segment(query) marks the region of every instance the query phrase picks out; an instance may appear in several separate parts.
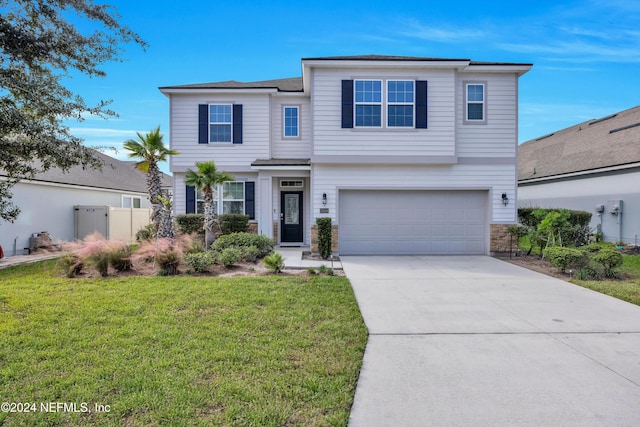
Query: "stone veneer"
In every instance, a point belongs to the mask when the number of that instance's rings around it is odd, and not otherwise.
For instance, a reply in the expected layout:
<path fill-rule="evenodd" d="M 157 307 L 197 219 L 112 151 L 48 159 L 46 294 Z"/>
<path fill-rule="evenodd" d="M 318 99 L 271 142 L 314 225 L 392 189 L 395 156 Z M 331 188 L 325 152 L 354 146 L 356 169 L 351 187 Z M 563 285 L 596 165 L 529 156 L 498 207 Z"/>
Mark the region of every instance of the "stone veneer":
<path fill-rule="evenodd" d="M 317 227 L 314 223 L 311 228 L 311 244 L 310 249 L 311 253 L 318 253 L 318 242 Z M 331 237 L 332 247 L 332 253 L 338 253 L 338 225 L 332 225 L 332 233 Z"/>
<path fill-rule="evenodd" d="M 508 231 L 509 227 L 510 227 L 516 224 L 490 224 L 490 255 L 495 255 L 508 254 L 512 250 L 511 245 L 511 237 Z M 514 245 L 518 244 L 514 241 Z"/>

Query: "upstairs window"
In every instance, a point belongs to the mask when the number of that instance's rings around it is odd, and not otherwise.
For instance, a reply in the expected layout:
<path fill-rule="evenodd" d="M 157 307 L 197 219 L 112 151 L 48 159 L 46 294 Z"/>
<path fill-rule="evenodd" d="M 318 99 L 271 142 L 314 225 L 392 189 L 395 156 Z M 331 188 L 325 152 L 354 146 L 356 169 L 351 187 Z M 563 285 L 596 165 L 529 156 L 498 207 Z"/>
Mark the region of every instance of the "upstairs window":
<path fill-rule="evenodd" d="M 232 142 L 232 108 L 231 104 L 211 104 L 209 107 L 209 142 Z"/>
<path fill-rule="evenodd" d="M 477 123 L 485 122 L 485 83 L 466 83 L 466 107 L 465 120 L 468 122 L 479 122 Z"/>
<path fill-rule="evenodd" d="M 387 122 L 389 127 L 414 127 L 414 81 L 388 81 L 387 100 L 387 109 L 388 113 Z"/>
<path fill-rule="evenodd" d="M 299 107 L 295 106 L 285 106 L 283 110 L 283 136 L 289 138 L 295 138 L 299 137 Z"/>
<path fill-rule="evenodd" d="M 382 123 L 382 82 L 379 80 L 355 80 L 355 123 L 356 127 L 381 127 Z"/>

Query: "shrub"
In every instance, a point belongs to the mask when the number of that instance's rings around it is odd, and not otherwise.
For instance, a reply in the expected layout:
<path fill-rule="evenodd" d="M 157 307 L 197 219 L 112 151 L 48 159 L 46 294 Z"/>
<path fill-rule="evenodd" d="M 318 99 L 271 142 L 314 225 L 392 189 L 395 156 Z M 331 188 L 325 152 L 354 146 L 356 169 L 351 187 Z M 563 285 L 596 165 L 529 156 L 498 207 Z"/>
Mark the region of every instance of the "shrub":
<path fill-rule="evenodd" d="M 259 257 L 260 257 L 261 253 L 259 249 L 255 246 L 247 246 L 245 247 L 241 247 L 242 259 L 243 259 L 248 262 L 256 262 Z"/>
<path fill-rule="evenodd" d="M 320 265 L 322 266 L 318 267 L 318 273 L 320 274 L 324 274 L 329 276 L 333 276 L 334 274 L 334 273 L 333 269 L 329 268 L 324 265 Z"/>
<path fill-rule="evenodd" d="M 184 236 L 179 238 L 173 239 L 163 238 L 141 243 L 140 248 L 134 253 L 132 257 L 134 261 L 155 262 L 158 266 L 158 274 L 164 276 L 177 274 L 179 265 L 180 265 L 184 251 L 184 248 L 190 240 L 190 236 Z"/>
<path fill-rule="evenodd" d="M 60 259 L 60 264 L 62 267 L 64 273 L 67 278 L 75 278 L 82 270 L 84 266 L 83 262 L 80 258 L 73 254 L 69 253 Z"/>
<path fill-rule="evenodd" d="M 585 246 L 581 248 L 581 249 L 594 254 L 598 253 L 602 250 L 604 249 L 615 250 L 615 245 L 612 243 L 604 241 L 599 241 L 601 242 L 595 242 Z"/>
<path fill-rule="evenodd" d="M 328 259 L 332 252 L 331 246 L 332 247 L 331 235 L 332 233 L 331 218 L 324 217 L 322 218 L 316 218 L 316 222 L 318 239 L 318 248 L 320 256 L 324 259 Z"/>
<path fill-rule="evenodd" d="M 158 275 L 162 276 L 175 275 L 179 273 L 178 268 L 180 264 L 181 260 L 181 256 L 179 252 L 174 248 L 168 250 L 157 253 L 156 260 L 159 266 Z"/>
<path fill-rule="evenodd" d="M 177 225 L 178 233 L 183 234 L 204 233 L 204 214 L 182 214 L 180 215 L 176 215 L 174 219 Z"/>
<path fill-rule="evenodd" d="M 284 259 L 279 252 L 275 252 L 270 255 L 265 257 L 263 260 L 264 265 L 272 272 L 276 274 L 280 273 L 284 267 Z"/>
<path fill-rule="evenodd" d="M 244 233 L 236 233 L 220 236 L 214 243 L 211 248 L 215 251 L 220 252 L 227 248 L 238 248 L 254 246 L 259 250 L 259 258 L 262 258 L 272 252 L 274 247 L 274 240 L 266 236 L 246 232 Z"/>
<path fill-rule="evenodd" d="M 596 270 L 590 267 L 583 267 L 578 270 L 575 276 L 576 279 L 581 280 L 599 280 L 600 276 Z"/>
<path fill-rule="evenodd" d="M 195 272 L 203 273 L 208 272 L 210 267 L 215 264 L 216 260 L 216 254 L 210 251 L 206 251 L 208 252 L 190 253 L 186 254 L 184 258 L 185 264 L 192 268 Z"/>
<path fill-rule="evenodd" d="M 592 257 L 593 261 L 603 266 L 604 270 L 604 276 L 608 278 L 618 278 L 618 274 L 615 269 L 623 264 L 623 257 L 621 253 L 613 249 L 602 249 L 596 254 Z"/>
<path fill-rule="evenodd" d="M 130 246 L 124 243 L 119 246 L 117 246 L 108 252 L 109 263 L 116 271 L 120 272 L 129 271 L 132 267 L 132 263 L 131 259 L 132 251 Z"/>
<path fill-rule="evenodd" d="M 556 247 L 550 247 L 544 250 L 544 255 L 549 259 L 550 263 L 563 272 L 567 269 L 579 269 L 587 266 L 589 261 L 588 256 L 584 251 L 578 249 L 555 246 Z"/>
<path fill-rule="evenodd" d="M 219 253 L 218 258 L 221 263 L 227 268 L 231 267 L 242 259 L 242 250 L 237 247 L 228 247 L 223 249 Z"/>
<path fill-rule="evenodd" d="M 218 221 L 222 235 L 234 233 L 243 232 L 248 232 L 248 227 L 249 216 L 241 214 L 223 214 L 218 217 Z"/>
<path fill-rule="evenodd" d="M 539 241 L 536 245 L 540 243 L 544 245 L 553 244 L 582 246 L 587 243 L 591 232 L 589 225 L 592 215 L 590 212 L 572 210 L 556 208 L 549 209 L 533 208 L 518 208 L 518 219 L 525 226 L 529 227 L 533 234 L 536 230 L 540 233 L 537 237 Z M 535 241 L 530 239 L 532 243 Z"/>
<path fill-rule="evenodd" d="M 307 268 L 307 272 L 310 276 L 314 276 L 318 274 L 314 267 L 309 267 Z"/>
<path fill-rule="evenodd" d="M 155 224 L 151 223 L 147 225 L 138 230 L 136 234 L 136 241 L 140 242 L 143 241 L 152 239 L 154 234 L 154 225 Z"/>

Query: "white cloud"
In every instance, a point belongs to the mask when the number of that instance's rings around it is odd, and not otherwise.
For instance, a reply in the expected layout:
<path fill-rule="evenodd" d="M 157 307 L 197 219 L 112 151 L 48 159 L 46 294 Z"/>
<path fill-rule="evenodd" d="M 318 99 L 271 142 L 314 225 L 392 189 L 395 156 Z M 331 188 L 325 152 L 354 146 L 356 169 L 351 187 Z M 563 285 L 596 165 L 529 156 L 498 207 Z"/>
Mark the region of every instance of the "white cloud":
<path fill-rule="evenodd" d="M 476 41 L 480 38 L 483 38 L 488 34 L 484 31 L 471 29 L 464 27 L 458 27 L 453 25 L 447 26 L 439 26 L 424 24 L 412 19 L 405 22 L 400 25 L 408 27 L 407 29 L 399 32 L 402 36 L 437 42 L 443 42 L 458 43 L 472 40 Z"/>

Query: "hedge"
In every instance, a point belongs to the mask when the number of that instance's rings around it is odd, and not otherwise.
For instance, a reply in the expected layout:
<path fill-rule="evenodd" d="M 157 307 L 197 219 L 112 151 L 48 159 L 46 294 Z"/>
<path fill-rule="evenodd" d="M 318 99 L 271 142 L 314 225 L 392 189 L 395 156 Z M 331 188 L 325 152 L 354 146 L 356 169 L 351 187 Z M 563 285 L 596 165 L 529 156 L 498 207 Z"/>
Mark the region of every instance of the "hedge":
<path fill-rule="evenodd" d="M 224 235 L 239 232 L 248 232 L 248 226 L 249 216 L 241 214 L 223 214 L 218 216 L 218 221 L 220 228 L 222 234 Z"/>
<path fill-rule="evenodd" d="M 204 227 L 204 214 L 182 214 L 175 216 L 175 220 L 179 233 L 184 234 L 200 233 L 204 233 L 203 227 Z"/>
<path fill-rule="evenodd" d="M 553 212 L 560 212 L 565 210 L 569 212 L 569 216 L 568 220 L 571 224 L 583 227 L 589 226 L 592 215 L 590 212 L 557 208 L 518 208 L 518 220 L 524 225 L 532 227 L 537 227 L 539 223 L 543 220 L 548 213 Z"/>

